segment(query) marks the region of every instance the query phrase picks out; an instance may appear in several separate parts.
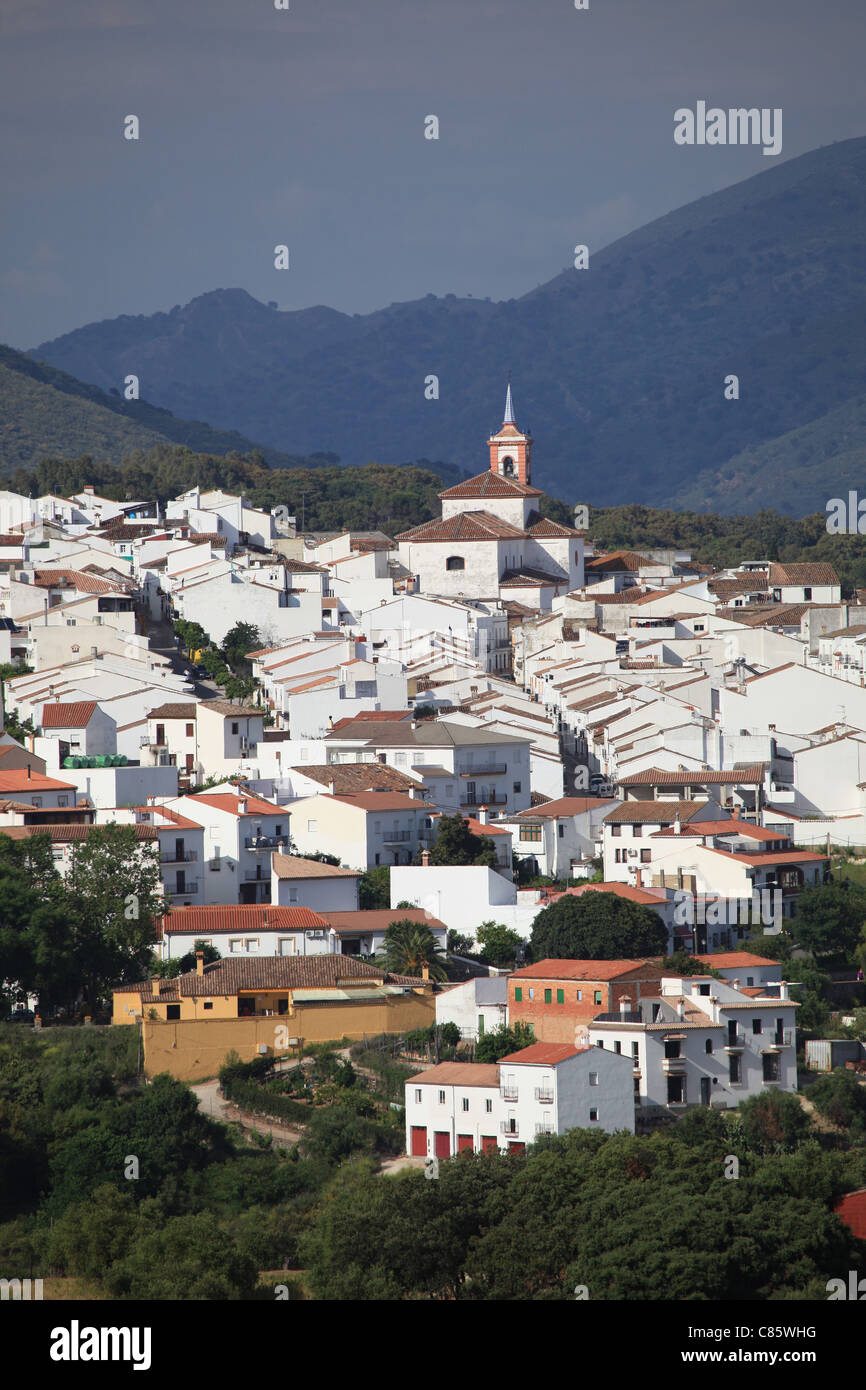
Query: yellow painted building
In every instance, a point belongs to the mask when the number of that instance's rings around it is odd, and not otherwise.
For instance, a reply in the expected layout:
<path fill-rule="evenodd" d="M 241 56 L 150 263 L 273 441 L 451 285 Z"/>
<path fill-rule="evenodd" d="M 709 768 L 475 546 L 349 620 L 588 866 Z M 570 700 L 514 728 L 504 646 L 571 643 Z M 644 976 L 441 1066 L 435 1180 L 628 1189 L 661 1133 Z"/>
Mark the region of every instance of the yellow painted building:
<path fill-rule="evenodd" d="M 145 1073 L 151 1076 L 165 1070 L 185 1081 L 214 1075 L 232 1049 L 244 1060 L 284 1051 L 298 1040 L 316 1042 L 417 1029 L 435 1022 L 435 996 L 430 980 L 390 974 L 371 964 L 335 954 L 312 957 L 274 957 L 255 960 L 223 959 L 206 966 L 200 954 L 196 970 L 169 980 L 152 979 L 116 988 L 113 996 L 113 1024 L 142 1022 Z"/>

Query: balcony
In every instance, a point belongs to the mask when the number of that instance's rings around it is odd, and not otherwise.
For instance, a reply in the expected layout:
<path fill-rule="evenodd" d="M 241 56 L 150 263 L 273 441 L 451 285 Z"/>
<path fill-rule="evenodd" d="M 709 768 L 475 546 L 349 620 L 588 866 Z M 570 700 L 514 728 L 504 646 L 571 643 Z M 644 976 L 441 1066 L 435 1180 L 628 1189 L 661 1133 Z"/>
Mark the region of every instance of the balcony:
<path fill-rule="evenodd" d="M 243 881 L 248 882 L 259 882 L 270 887 L 270 876 L 265 873 L 258 873 L 255 869 L 243 871 Z"/>
<path fill-rule="evenodd" d="M 552 1089 L 547 1089 L 536 1086 L 534 1093 L 536 1102 L 547 1104 L 554 1102 L 554 1094 Z"/>
<path fill-rule="evenodd" d="M 500 1096 L 503 1101 L 516 1102 L 518 1099 L 518 1087 L 500 1086 Z"/>
<path fill-rule="evenodd" d="M 412 832 L 407 830 L 392 830 L 383 832 L 382 837 L 384 843 L 402 843 L 409 842 L 413 837 Z"/>
<path fill-rule="evenodd" d="M 505 775 L 508 769 L 506 764 L 488 764 L 488 765 L 473 767 L 467 770 L 459 772 L 458 775 L 463 778 L 473 778 L 491 776 Z"/>
<path fill-rule="evenodd" d="M 793 1030 L 789 1029 L 778 1031 L 775 1032 L 771 1046 L 774 1049 L 779 1049 L 793 1045 Z"/>
<path fill-rule="evenodd" d="M 536 1122 L 534 1127 L 536 1135 L 548 1134 L 552 1134 L 555 1132 L 550 1121 L 545 1121 L 541 1122 Z"/>
<path fill-rule="evenodd" d="M 664 1075 L 681 1075 L 685 1073 L 687 1066 L 687 1059 L 682 1056 L 678 1057 L 666 1057 L 662 1059 L 662 1071 Z"/>
<path fill-rule="evenodd" d="M 519 1132 L 519 1127 L 517 1119 L 511 1119 L 500 1121 L 500 1132 L 506 1135 L 517 1136 Z"/>
<path fill-rule="evenodd" d="M 166 853 L 160 856 L 160 864 L 165 865 L 179 863 L 197 862 L 198 856 L 196 851 L 184 851 L 179 853 L 175 850 Z"/>
<path fill-rule="evenodd" d="M 198 881 L 189 881 L 182 888 L 174 887 L 170 889 L 166 889 L 165 896 L 171 900 L 178 898 L 182 898 L 196 895 L 199 891 L 199 885 Z"/>
<path fill-rule="evenodd" d="M 495 806 L 505 806 L 507 801 L 506 796 L 497 796 L 492 794 L 485 797 L 477 797 L 473 799 L 466 798 L 461 800 L 460 805 L 466 807 Z"/>
<path fill-rule="evenodd" d="M 738 1033 L 728 1033 L 724 1046 L 726 1052 L 742 1052 L 745 1046 L 744 1035 Z"/>
<path fill-rule="evenodd" d="M 263 836 L 249 837 L 244 837 L 244 847 L 255 852 L 262 852 L 277 849 L 286 850 L 288 843 L 288 836 Z"/>

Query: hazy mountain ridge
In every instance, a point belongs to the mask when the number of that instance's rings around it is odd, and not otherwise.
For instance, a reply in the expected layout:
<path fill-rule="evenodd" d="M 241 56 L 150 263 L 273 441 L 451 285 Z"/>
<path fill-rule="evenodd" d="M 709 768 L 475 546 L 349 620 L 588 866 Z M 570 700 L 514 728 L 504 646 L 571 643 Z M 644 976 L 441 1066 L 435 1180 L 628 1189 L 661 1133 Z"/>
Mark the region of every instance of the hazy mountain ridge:
<path fill-rule="evenodd" d="M 602 505 L 636 501 L 668 506 L 694 499 L 696 484 L 745 456 L 761 458 L 762 476 L 749 476 L 748 495 L 727 498 L 732 511 L 774 503 L 792 468 L 810 470 L 783 442 L 808 425 L 821 456 L 819 477 L 801 480 L 805 490 L 833 496 L 833 458 L 823 445 L 821 420 L 859 396 L 866 381 L 866 246 L 866 138 L 810 152 L 668 214 L 590 256 L 589 271 L 567 270 L 520 298 L 502 302 L 432 296 L 354 317 L 324 307 L 278 312 L 239 290 L 217 290 L 163 314 L 94 323 L 35 349 L 44 360 L 103 386 L 120 384 L 129 371 L 141 377 L 143 394 L 175 412 L 306 454 L 327 447 L 347 463 L 404 461 L 423 452 L 474 472 L 485 466 L 484 434 L 499 422 L 505 375 L 512 370 L 519 423 L 535 429 L 535 481 L 554 494 Z M 866 431 L 859 417 L 845 452 L 845 472 L 866 456 Z M 724 400 L 723 379 L 732 372 L 740 379 L 740 400 Z M 439 376 L 439 400 L 425 400 L 424 381 Z"/>

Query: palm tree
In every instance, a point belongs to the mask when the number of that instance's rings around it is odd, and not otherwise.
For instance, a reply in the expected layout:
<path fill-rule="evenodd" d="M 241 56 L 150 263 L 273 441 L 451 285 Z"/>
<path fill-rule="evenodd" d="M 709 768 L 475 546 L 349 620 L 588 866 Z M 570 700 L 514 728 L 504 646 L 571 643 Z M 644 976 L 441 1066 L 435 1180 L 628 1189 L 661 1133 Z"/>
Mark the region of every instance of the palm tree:
<path fill-rule="evenodd" d="M 424 924 L 405 918 L 393 921 L 387 928 L 383 946 L 376 956 L 383 968 L 392 973 L 421 977 L 424 965 L 428 967 L 430 980 L 442 981 L 448 978 L 443 962 L 443 955 L 430 928 Z"/>

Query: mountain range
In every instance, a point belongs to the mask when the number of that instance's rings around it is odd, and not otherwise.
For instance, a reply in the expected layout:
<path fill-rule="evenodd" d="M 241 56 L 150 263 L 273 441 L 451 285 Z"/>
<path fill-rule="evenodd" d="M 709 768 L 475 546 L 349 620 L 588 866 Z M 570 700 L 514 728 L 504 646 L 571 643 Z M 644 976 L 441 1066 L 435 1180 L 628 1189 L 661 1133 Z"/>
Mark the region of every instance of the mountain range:
<path fill-rule="evenodd" d="M 279 311 L 239 289 L 217 289 L 169 312 L 95 322 L 35 348 L 29 356 L 111 393 L 131 372 L 140 378 L 142 397 L 173 413 L 177 430 L 188 420 L 207 420 L 213 432 L 236 432 L 285 460 L 329 450 L 346 464 L 403 462 L 424 455 L 475 473 L 486 466 L 484 438 L 501 420 L 506 376 L 511 372 L 518 422 L 535 433 L 534 482 L 556 496 L 597 506 L 631 503 L 741 513 L 772 504 L 798 516 L 818 510 L 866 471 L 866 139 L 854 139 L 812 151 L 687 205 L 590 254 L 588 270 L 567 269 L 522 297 L 503 302 L 435 295 L 353 316 L 325 307 Z M 168 422 L 150 405 L 137 423 L 157 431 Z M 738 377 L 739 399 L 725 399 L 725 379 Z M 426 399 L 425 381 L 438 377 L 439 399 Z"/>

